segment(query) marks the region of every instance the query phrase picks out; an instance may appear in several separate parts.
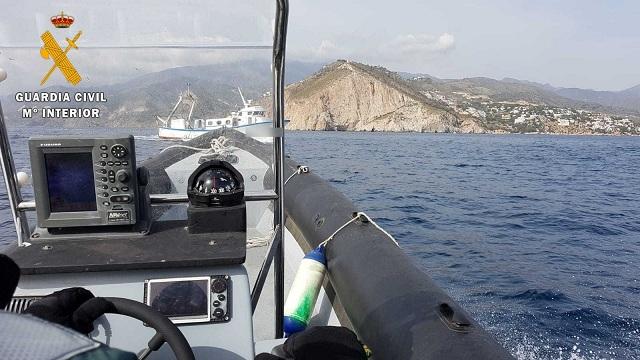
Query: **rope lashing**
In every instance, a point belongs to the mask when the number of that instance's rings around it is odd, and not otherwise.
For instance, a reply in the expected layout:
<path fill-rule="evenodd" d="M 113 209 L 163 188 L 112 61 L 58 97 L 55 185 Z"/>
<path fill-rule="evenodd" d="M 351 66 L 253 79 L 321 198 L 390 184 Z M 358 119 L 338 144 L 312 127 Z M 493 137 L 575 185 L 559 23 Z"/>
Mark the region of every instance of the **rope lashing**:
<path fill-rule="evenodd" d="M 325 240 L 321 242 L 319 246 L 325 246 L 330 241 L 341 231 L 349 225 L 357 220 L 360 220 L 364 223 L 370 223 L 376 227 L 376 228 L 382 232 L 392 241 L 399 247 L 399 245 L 396 239 L 381 227 L 374 221 L 364 212 L 356 212 L 351 219 L 341 226 L 336 230 Z"/>
<path fill-rule="evenodd" d="M 230 143 L 232 141 L 224 136 L 220 136 L 211 140 L 209 148 L 201 148 L 184 145 L 174 145 L 164 148 L 161 152 L 165 151 L 172 148 L 181 148 L 198 151 L 202 151 L 213 154 L 227 155 L 233 151 Z"/>
<path fill-rule="evenodd" d="M 286 187 L 286 185 L 292 178 L 296 176 L 296 175 L 309 173 L 309 167 L 304 165 L 300 165 L 296 168 L 298 169 L 293 173 L 285 180 L 284 184 Z"/>

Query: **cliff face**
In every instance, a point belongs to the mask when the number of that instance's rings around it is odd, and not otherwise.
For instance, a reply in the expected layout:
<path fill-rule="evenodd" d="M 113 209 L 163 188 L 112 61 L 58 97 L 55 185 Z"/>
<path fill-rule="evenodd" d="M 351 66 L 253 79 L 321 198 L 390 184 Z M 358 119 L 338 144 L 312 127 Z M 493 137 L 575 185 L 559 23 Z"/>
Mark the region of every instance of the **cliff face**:
<path fill-rule="evenodd" d="M 311 77 L 287 87 L 285 93 L 285 113 L 290 122 L 287 128 L 297 130 L 402 131 L 425 132 L 484 132 L 483 128 L 471 117 L 464 118 L 440 105 L 436 104 L 392 74 L 384 69 L 346 61 L 339 61 L 327 66 Z"/>

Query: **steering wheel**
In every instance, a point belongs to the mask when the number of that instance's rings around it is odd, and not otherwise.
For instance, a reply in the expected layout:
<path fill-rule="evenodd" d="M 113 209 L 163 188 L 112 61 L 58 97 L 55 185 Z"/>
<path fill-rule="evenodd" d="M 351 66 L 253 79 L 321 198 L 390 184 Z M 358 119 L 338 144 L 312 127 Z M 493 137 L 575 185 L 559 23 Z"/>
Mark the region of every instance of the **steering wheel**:
<path fill-rule="evenodd" d="M 145 323 L 154 329 L 156 333 L 148 343 L 148 348 L 138 355 L 138 359 L 144 359 L 153 351 L 157 350 L 166 342 L 170 347 L 178 360 L 194 360 L 195 358 L 191 347 L 182 333 L 166 316 L 146 305 L 142 303 L 128 299 L 115 297 L 104 297 L 103 299 L 114 305 L 110 310 L 105 310 L 104 313 L 110 313 L 128 316 L 141 321 Z M 98 314 L 100 316 L 105 314 Z"/>

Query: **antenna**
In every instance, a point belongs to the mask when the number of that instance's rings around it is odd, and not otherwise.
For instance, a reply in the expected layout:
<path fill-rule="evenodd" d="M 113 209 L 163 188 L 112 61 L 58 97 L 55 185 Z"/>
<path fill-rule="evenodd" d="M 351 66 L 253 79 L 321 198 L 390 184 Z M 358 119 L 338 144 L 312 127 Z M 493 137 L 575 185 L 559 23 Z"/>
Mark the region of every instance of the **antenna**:
<path fill-rule="evenodd" d="M 245 107 L 249 106 L 249 103 L 247 103 L 241 91 L 240 87 L 238 87 L 238 90 L 243 102 L 243 104 Z"/>

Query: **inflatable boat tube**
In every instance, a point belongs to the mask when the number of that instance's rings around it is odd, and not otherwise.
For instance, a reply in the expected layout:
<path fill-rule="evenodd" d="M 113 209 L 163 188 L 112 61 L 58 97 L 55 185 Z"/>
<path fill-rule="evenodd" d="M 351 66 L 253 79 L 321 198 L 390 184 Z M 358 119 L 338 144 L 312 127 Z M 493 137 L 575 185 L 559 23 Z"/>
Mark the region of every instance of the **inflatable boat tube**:
<path fill-rule="evenodd" d="M 336 234 L 326 245 L 326 253 L 329 279 L 358 337 L 372 350 L 375 359 L 512 359 L 511 355 L 489 334 L 478 325 L 465 310 L 454 301 L 423 272 L 416 267 L 408 256 L 384 232 L 365 219 L 355 221 Z M 312 173 L 297 175 L 289 181 L 285 190 L 287 227 L 296 229 L 312 247 L 317 246 L 353 217 L 358 210 L 351 202 L 324 180 Z M 289 166 L 290 174 L 297 169 Z"/>

